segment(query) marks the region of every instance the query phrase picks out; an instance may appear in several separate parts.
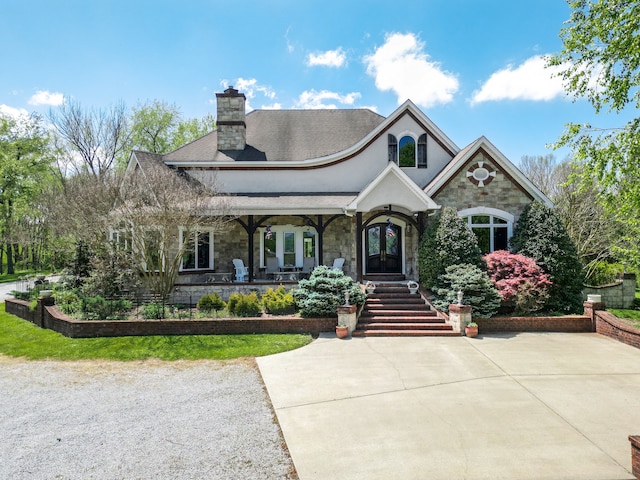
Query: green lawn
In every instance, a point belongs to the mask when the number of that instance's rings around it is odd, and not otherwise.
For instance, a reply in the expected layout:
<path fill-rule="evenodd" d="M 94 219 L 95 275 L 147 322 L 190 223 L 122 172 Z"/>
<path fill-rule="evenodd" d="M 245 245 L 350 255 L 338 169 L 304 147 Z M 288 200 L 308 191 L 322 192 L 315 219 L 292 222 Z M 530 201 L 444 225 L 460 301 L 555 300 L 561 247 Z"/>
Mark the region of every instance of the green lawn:
<path fill-rule="evenodd" d="M 127 361 L 154 358 L 165 360 L 229 359 L 269 355 L 295 349 L 310 343 L 312 336 L 295 334 L 243 335 L 162 336 L 93 338 L 87 339 L 70 339 L 50 330 L 42 329 L 26 321 L 5 312 L 5 307 L 3 302 L 0 311 L 0 354 L 31 359 L 79 360 L 84 359 L 103 359 Z"/>

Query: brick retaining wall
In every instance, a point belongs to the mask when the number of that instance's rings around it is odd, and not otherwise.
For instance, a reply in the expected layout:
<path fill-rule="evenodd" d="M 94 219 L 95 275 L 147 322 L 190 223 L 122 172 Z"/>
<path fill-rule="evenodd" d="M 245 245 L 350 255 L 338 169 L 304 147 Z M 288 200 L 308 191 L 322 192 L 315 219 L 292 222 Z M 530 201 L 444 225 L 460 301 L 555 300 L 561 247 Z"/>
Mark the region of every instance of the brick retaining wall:
<path fill-rule="evenodd" d="M 640 479 L 640 436 L 633 435 L 628 437 L 631 443 L 632 465 L 632 474 L 638 479 Z"/>
<path fill-rule="evenodd" d="M 480 333 L 517 332 L 567 332 L 572 333 L 589 332 L 593 331 L 592 322 L 591 317 L 584 315 L 569 315 L 571 316 L 547 317 L 508 317 L 476 318 L 472 319 L 478 324 Z"/>
<path fill-rule="evenodd" d="M 28 302 L 11 299 L 5 301 L 6 311 L 38 325 L 55 331 L 71 338 L 107 337 L 120 336 L 177 335 L 209 335 L 222 334 L 305 333 L 317 335 L 321 332 L 335 331 L 338 316 L 331 318 L 304 318 L 287 316 L 222 319 L 163 320 L 111 321 L 87 321 L 74 319 L 66 315 L 53 305 L 40 307 L 43 299 L 39 299 L 39 307 L 43 310 L 29 311 Z"/>
<path fill-rule="evenodd" d="M 625 322 L 622 321 L 612 314 L 603 310 L 597 310 L 594 312 L 595 316 L 595 331 L 600 334 L 614 338 L 619 341 L 640 349 L 640 328 L 634 327 Z"/>

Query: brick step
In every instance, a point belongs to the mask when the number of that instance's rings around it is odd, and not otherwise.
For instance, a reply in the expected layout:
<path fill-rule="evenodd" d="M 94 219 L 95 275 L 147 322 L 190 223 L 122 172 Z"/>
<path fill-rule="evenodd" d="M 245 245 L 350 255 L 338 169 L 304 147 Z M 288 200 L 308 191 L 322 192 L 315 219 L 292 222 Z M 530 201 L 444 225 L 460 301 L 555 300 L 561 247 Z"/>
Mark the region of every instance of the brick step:
<path fill-rule="evenodd" d="M 407 316 L 411 317 L 415 316 L 419 316 L 436 317 L 437 315 L 436 311 L 421 309 L 375 309 L 371 310 L 363 310 L 361 317 L 380 316 Z"/>
<path fill-rule="evenodd" d="M 394 299 L 404 299 L 417 301 L 424 302 L 424 299 L 421 298 L 421 296 L 416 294 L 414 295 L 407 293 L 393 293 L 389 292 L 387 293 L 381 293 L 371 294 L 367 296 L 367 301 L 373 300 Z"/>
<path fill-rule="evenodd" d="M 355 330 L 352 334 L 353 337 L 396 337 L 419 336 L 425 337 L 430 336 L 460 336 L 459 333 L 452 330 Z"/>
<path fill-rule="evenodd" d="M 431 323 L 401 322 L 369 322 L 365 323 L 358 323 L 356 329 L 359 330 L 452 330 L 452 326 L 443 322 L 444 323 Z"/>
<path fill-rule="evenodd" d="M 359 321 L 360 323 L 377 322 L 391 322 L 395 323 L 400 322 L 425 323 L 446 323 L 444 319 L 436 316 L 430 316 L 424 315 L 420 316 L 404 315 L 379 315 L 368 315 L 367 316 L 361 315 Z"/>

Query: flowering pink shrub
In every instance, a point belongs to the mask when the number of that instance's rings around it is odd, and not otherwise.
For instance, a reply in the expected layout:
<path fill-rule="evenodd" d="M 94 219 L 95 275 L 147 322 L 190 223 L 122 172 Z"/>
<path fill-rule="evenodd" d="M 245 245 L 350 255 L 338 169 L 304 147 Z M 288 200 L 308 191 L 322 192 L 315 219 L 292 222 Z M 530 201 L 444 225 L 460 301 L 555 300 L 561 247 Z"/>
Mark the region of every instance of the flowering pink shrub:
<path fill-rule="evenodd" d="M 543 308 L 548 297 L 548 289 L 552 284 L 549 275 L 544 272 L 541 267 L 537 265 L 534 259 L 518 254 L 513 254 L 504 250 L 499 250 L 486 255 L 484 259 L 487 265 L 487 272 L 491 280 L 502 297 L 504 303 L 514 305 L 519 312 L 532 312 Z"/>

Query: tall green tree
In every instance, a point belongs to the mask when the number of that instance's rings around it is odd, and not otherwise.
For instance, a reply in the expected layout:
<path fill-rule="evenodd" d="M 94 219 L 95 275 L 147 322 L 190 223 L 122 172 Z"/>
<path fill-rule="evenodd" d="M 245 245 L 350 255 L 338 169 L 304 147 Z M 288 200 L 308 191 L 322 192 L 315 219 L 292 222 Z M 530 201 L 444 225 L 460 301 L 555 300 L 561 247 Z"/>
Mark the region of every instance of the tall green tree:
<path fill-rule="evenodd" d="M 587 98 L 597 114 L 606 111 L 619 114 L 630 112 L 631 119 L 623 125 L 611 125 L 569 124 L 557 143 L 558 146 L 571 146 L 574 158 L 602 186 L 602 197 L 606 205 L 626 227 L 627 231 L 638 233 L 640 229 L 640 140 L 640 119 L 636 113 L 640 106 L 640 2 L 636 0 L 569 0 L 572 13 L 559 34 L 563 44 L 563 50 L 549 59 L 549 65 L 561 67 L 561 75 L 565 81 L 566 88 L 577 97 Z M 626 250 L 628 255 L 640 262 L 640 246 L 637 241 Z"/>
<path fill-rule="evenodd" d="M 422 236 L 419 249 L 420 282 L 425 288 L 432 289 L 438 281 L 439 276 L 445 273 L 447 267 L 459 264 L 467 264 L 486 269 L 476 237 L 463 220 L 457 215 L 457 211 L 453 208 L 447 207 L 430 222 Z"/>
<path fill-rule="evenodd" d="M 52 158 L 48 150 L 49 136 L 39 117 L 33 116 L 17 119 L 0 116 L 0 236 L 6 253 L 8 274 L 14 273 L 14 251 L 18 244 L 17 228 L 21 224 L 26 225 L 30 223 L 37 226 L 39 219 L 29 207 L 31 203 L 39 193 L 44 180 L 50 173 Z M 29 238 L 24 242 L 30 242 Z"/>
<path fill-rule="evenodd" d="M 212 131 L 215 127 L 215 120 L 210 114 L 200 119 L 183 119 L 181 112 L 175 104 L 169 104 L 163 101 L 153 100 L 134 108 L 131 115 L 131 147 L 137 149 L 153 153 L 167 153 Z"/>
<path fill-rule="evenodd" d="M 536 200 L 525 208 L 514 228 L 513 236 L 510 241 L 511 248 L 514 252 L 534 259 L 543 270 L 550 275 L 553 284 L 550 288 L 546 307 L 551 310 L 567 313 L 579 312 L 582 305 L 583 270 L 575 245 L 568 234 L 556 211 Z"/>

